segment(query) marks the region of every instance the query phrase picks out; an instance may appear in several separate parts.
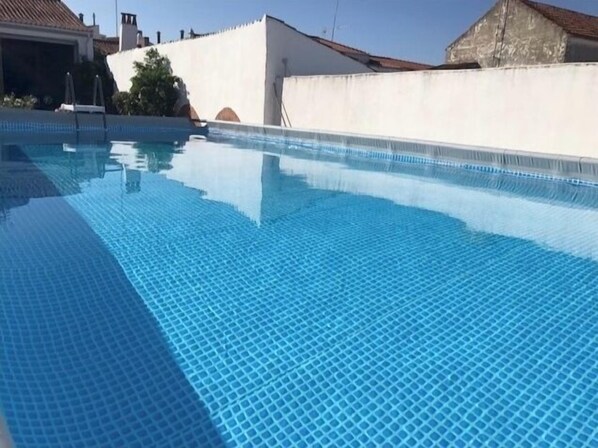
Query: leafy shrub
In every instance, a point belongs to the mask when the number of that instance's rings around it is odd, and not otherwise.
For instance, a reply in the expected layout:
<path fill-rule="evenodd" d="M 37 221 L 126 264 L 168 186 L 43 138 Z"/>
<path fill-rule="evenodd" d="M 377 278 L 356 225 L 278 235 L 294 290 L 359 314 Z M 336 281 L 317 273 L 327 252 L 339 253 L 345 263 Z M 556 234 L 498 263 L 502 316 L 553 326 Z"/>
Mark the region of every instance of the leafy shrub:
<path fill-rule="evenodd" d="M 31 95 L 28 95 L 20 98 L 15 96 L 13 92 L 9 95 L 6 95 L 0 98 L 0 107 L 11 108 L 34 109 L 38 102 L 37 98 Z"/>
<path fill-rule="evenodd" d="M 115 105 L 120 114 L 128 115 L 174 116 L 174 108 L 179 96 L 179 90 L 180 78 L 173 75 L 168 58 L 160 55 L 156 49 L 150 49 L 145 56 L 144 62 L 136 62 L 134 66 L 135 74 L 131 80 L 132 85 L 130 91 L 116 94 L 113 99 Z"/>
<path fill-rule="evenodd" d="M 135 115 L 135 105 L 133 104 L 132 95 L 128 92 L 118 92 L 113 95 L 112 101 L 117 111 L 122 115 Z"/>

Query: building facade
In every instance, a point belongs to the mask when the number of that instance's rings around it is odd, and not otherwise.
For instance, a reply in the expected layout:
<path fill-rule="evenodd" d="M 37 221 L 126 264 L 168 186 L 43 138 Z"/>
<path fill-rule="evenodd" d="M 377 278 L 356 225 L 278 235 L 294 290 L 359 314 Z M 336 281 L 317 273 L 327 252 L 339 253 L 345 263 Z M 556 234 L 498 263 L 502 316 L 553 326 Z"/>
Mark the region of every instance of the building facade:
<path fill-rule="evenodd" d="M 446 49 L 446 63 L 451 64 L 478 63 L 482 67 L 496 67 L 577 62 L 598 62 L 598 17 L 527 0 L 501 0 Z"/>
<path fill-rule="evenodd" d="M 52 97 L 54 101 L 65 93 L 62 89 L 65 73 L 71 70 L 74 64 L 85 58 L 93 60 L 93 33 L 63 2 L 57 0 L 0 0 L 0 95 L 13 93 L 18 96 L 33 95 L 40 98 Z"/>

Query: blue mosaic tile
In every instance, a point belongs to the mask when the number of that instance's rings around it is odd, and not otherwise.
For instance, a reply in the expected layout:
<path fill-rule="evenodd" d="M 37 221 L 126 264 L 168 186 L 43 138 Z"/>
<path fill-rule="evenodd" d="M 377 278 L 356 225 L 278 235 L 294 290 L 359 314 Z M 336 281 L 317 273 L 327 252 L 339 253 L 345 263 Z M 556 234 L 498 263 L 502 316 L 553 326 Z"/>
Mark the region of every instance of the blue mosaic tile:
<path fill-rule="evenodd" d="M 17 200 L 23 186 L 0 191 L 9 207 L 0 222 L 0 356 L 0 403 L 15 445 L 24 446 L 596 446 L 598 422 L 598 261 L 546 247 L 541 227 L 528 240 L 472 230 L 466 223 L 445 214 L 348 191 L 341 176 L 337 189 L 320 189 L 307 176 L 276 170 L 257 174 L 260 196 L 259 222 L 238 204 L 212 199 L 215 191 L 194 189 L 167 178 L 179 167 L 194 163 L 208 146 L 191 146 L 168 157 L 172 159 L 158 172 L 139 172 L 134 188 L 127 189 L 118 147 L 114 148 L 103 175 L 84 179 L 62 168 L 68 161 L 63 154 L 39 158 L 40 148 L 33 146 L 18 149 L 31 160 L 23 177 L 41 173 L 37 196 L 27 189 L 28 201 Z M 487 191 L 553 207 L 553 218 L 579 227 L 577 247 L 590 246 L 586 225 L 595 218 L 598 190 L 589 186 L 554 189 L 547 179 L 526 179 L 527 197 L 513 177 L 468 178 L 467 171 L 450 168 L 455 185 Z M 386 164 L 388 176 L 416 176 L 424 182 L 447 182 L 442 169 L 405 174 Z M 346 159 L 330 158 L 336 170 L 354 170 L 374 182 L 373 173 Z M 266 164 L 291 156 L 256 153 Z M 221 144 L 220 150 L 243 151 Z"/>

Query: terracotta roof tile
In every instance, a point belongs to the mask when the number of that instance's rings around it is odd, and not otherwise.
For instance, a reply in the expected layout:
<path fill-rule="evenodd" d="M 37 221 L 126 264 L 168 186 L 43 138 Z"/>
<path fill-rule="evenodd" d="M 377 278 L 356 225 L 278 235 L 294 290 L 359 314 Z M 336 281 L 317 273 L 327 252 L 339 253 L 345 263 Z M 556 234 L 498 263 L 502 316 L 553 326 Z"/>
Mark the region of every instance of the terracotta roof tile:
<path fill-rule="evenodd" d="M 385 69 L 390 69 L 403 70 L 407 71 L 409 70 L 413 71 L 418 70 L 426 70 L 432 67 L 431 65 L 414 62 L 400 59 L 384 57 L 376 56 L 370 56 L 371 61 L 376 64 Z"/>
<path fill-rule="evenodd" d="M 86 27 L 70 9 L 61 0 L 0 0 L 0 22 L 21 24 L 75 31 L 88 31 Z"/>
<path fill-rule="evenodd" d="M 346 56 L 364 63 L 374 71 L 402 71 L 425 70 L 433 66 L 425 64 L 388 57 L 376 56 L 355 48 L 315 36 L 309 36 L 314 40 Z"/>
<path fill-rule="evenodd" d="M 119 50 L 119 42 L 120 42 L 118 37 L 109 37 L 104 39 L 94 39 L 94 49 L 101 54 L 105 56 L 111 55 L 117 53 Z"/>
<path fill-rule="evenodd" d="M 527 5 L 565 30 L 569 34 L 590 39 L 598 40 L 598 17 L 542 3 L 526 0 L 521 0 Z"/>

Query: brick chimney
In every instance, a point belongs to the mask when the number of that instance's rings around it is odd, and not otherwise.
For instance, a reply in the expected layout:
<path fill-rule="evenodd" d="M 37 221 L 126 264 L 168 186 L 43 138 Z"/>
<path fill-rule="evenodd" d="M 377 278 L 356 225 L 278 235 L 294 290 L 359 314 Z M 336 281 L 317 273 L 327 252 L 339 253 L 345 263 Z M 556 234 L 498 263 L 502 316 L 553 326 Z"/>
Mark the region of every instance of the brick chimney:
<path fill-rule="evenodd" d="M 137 16 L 133 14 L 126 13 L 122 13 L 121 16 L 120 34 L 120 38 L 119 51 L 124 51 L 136 48 L 137 46 L 138 27 L 137 22 Z"/>

